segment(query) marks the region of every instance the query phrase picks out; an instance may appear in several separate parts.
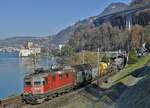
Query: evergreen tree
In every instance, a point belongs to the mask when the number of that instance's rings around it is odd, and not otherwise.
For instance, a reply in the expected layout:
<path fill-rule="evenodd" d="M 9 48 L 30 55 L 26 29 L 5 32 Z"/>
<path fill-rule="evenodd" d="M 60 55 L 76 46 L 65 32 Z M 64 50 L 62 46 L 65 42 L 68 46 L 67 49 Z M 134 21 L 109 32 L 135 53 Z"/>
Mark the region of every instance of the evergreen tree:
<path fill-rule="evenodd" d="M 138 61 L 137 56 L 136 50 L 134 49 L 132 49 L 129 54 L 128 63 L 129 64 L 133 64 L 137 62 Z"/>
<path fill-rule="evenodd" d="M 105 54 L 102 59 L 102 62 L 108 63 L 109 62 L 109 58 L 105 55 L 107 54 Z"/>

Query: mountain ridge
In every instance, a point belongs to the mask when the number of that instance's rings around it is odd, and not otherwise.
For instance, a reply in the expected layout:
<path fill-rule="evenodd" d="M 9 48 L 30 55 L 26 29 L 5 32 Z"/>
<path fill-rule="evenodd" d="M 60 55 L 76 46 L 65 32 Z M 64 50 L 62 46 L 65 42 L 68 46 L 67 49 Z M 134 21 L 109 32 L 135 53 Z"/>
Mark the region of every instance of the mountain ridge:
<path fill-rule="evenodd" d="M 27 43 L 27 42 L 31 41 L 37 44 L 42 47 L 43 47 L 48 43 L 46 42 L 50 39 L 47 39 L 50 37 L 46 36 L 48 37 L 36 37 L 28 36 L 20 37 L 16 36 L 18 37 L 12 37 L 4 39 L 1 39 L 0 42 L 0 47 L 12 47 L 21 48 L 21 47 L 26 45 Z"/>

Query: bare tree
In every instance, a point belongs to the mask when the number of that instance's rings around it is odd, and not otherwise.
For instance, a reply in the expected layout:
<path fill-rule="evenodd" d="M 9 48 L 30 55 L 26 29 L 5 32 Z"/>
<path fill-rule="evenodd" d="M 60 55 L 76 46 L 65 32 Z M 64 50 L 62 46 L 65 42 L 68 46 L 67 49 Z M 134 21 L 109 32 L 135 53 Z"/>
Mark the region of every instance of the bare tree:
<path fill-rule="evenodd" d="M 133 50 L 134 48 L 137 49 L 137 48 L 141 47 L 142 44 L 144 39 L 142 38 L 144 38 L 143 35 L 144 31 L 142 26 L 138 25 L 136 25 L 132 27 L 131 34 L 131 46 Z"/>

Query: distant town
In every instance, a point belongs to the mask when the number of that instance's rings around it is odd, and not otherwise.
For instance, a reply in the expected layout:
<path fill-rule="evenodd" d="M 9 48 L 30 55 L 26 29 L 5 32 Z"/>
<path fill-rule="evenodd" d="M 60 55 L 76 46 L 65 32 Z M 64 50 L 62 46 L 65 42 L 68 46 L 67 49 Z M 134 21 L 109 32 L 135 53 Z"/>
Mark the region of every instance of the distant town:
<path fill-rule="evenodd" d="M 2 47 L 4 48 L 0 48 L 0 52 L 6 53 L 7 52 L 11 52 L 9 53 L 15 52 L 19 52 L 20 49 L 19 48 L 11 47 Z"/>
<path fill-rule="evenodd" d="M 22 48 L 10 47 L 6 47 L 0 48 L 0 52 L 5 53 L 19 53 L 19 56 L 25 56 L 23 57 L 29 56 L 33 54 L 36 55 L 41 53 L 41 49 L 38 44 L 34 44 L 33 42 L 28 42 L 26 45 L 21 47 Z"/>

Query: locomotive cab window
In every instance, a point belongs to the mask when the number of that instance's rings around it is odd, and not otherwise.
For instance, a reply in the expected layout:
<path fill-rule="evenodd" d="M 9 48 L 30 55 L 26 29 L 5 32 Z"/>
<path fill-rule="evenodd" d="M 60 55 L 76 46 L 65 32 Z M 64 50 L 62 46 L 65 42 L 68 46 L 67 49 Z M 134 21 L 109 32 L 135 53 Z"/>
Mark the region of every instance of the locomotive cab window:
<path fill-rule="evenodd" d="M 36 86 L 41 86 L 41 81 L 35 81 L 34 84 Z"/>
<path fill-rule="evenodd" d="M 25 81 L 25 85 L 27 86 L 31 86 L 31 82 L 29 81 Z"/>

